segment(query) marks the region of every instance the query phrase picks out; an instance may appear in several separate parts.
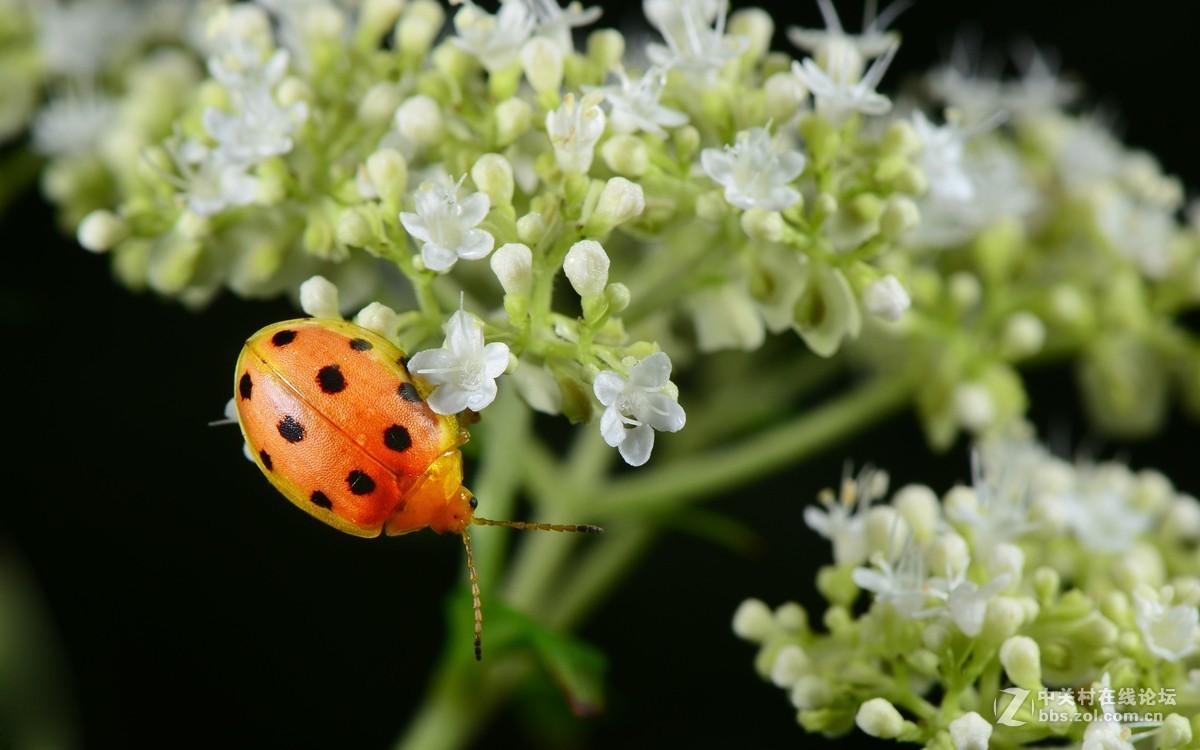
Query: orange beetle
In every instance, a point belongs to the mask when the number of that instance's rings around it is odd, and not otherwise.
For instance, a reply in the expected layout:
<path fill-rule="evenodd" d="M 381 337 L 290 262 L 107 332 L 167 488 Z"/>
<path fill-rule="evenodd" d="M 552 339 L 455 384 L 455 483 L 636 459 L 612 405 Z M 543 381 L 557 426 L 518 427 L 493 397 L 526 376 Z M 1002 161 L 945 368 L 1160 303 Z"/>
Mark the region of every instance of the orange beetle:
<path fill-rule="evenodd" d="M 465 546 L 475 614 L 475 654 L 481 659 L 482 613 L 468 530 L 471 524 L 543 530 L 598 533 L 599 527 L 489 520 L 473 515 L 478 502 L 462 484 L 462 446 L 470 436 L 457 417 L 437 414 L 425 402 L 432 388 L 407 370 L 405 354 L 387 339 L 348 322 L 300 318 L 270 325 L 250 337 L 239 356 L 235 374 L 235 411 L 250 454 L 271 483 L 296 506 L 337 529 L 362 537 L 393 536 L 429 528 L 437 532 L 460 534 Z"/>

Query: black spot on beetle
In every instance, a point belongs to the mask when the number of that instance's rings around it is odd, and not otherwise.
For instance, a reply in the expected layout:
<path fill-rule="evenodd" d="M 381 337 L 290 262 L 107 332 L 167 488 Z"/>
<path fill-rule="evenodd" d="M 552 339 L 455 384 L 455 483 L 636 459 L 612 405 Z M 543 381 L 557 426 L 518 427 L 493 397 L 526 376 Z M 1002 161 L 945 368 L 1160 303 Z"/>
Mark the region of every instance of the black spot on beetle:
<path fill-rule="evenodd" d="M 316 379 L 322 391 L 327 394 L 335 394 L 343 390 L 346 386 L 345 378 L 340 371 L 339 365 L 333 364 L 321 368 L 318 373 Z"/>
<path fill-rule="evenodd" d="M 373 348 L 373 344 L 368 340 L 361 338 L 355 338 L 350 341 L 350 347 L 357 351 L 366 351 Z"/>
<path fill-rule="evenodd" d="M 276 333 L 272 338 L 273 345 L 277 347 L 283 347 L 293 342 L 297 335 L 297 332 L 292 330 L 284 330 Z"/>
<path fill-rule="evenodd" d="M 376 485 L 373 479 L 363 471 L 355 469 L 351 471 L 347 476 L 346 481 L 352 494 L 359 495 L 364 495 L 372 492 L 376 489 Z"/>
<path fill-rule="evenodd" d="M 286 440 L 291 443 L 296 443 L 302 441 L 305 435 L 305 428 L 291 416 L 287 416 L 277 424 L 277 428 L 280 435 Z"/>
<path fill-rule="evenodd" d="M 328 496 L 319 490 L 313 492 L 310 497 L 310 501 L 315 505 L 321 508 L 328 510 L 332 508 L 332 503 Z"/>
<path fill-rule="evenodd" d="M 399 365 L 407 371 L 407 366 L 409 361 L 409 357 L 405 354 L 401 354 L 397 361 Z"/>
<path fill-rule="evenodd" d="M 250 400 L 251 398 L 253 383 L 249 373 L 245 372 L 240 379 L 238 387 L 240 396 L 243 400 Z"/>
<path fill-rule="evenodd" d="M 384 443 L 390 449 L 399 452 L 406 450 L 413 444 L 409 433 L 407 429 L 400 425 L 394 424 L 384 431 Z"/>
<path fill-rule="evenodd" d="M 417 403 L 421 401 L 421 398 L 415 386 L 411 383 L 406 382 L 400 385 L 398 389 L 398 393 L 400 397 L 407 401 Z"/>
<path fill-rule="evenodd" d="M 265 468 L 269 471 L 273 470 L 272 460 L 269 454 L 264 450 L 260 450 L 259 456 L 262 463 Z"/>

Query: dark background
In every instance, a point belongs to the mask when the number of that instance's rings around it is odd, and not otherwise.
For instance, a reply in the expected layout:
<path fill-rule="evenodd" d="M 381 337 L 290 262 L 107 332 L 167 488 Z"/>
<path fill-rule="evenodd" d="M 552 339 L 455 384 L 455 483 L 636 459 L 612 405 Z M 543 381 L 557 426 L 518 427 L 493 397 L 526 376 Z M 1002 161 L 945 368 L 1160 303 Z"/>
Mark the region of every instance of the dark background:
<path fill-rule="evenodd" d="M 443 640 L 443 597 L 462 577 L 462 549 L 456 540 L 425 534 L 371 543 L 337 533 L 290 507 L 242 457 L 237 429 L 205 426 L 220 415 L 231 388 L 231 369 L 244 337 L 262 325 L 295 314 L 285 303 L 248 303 L 226 296 L 199 316 L 156 298 L 132 295 L 113 284 L 105 260 L 54 234 L 51 210 L 31 195 L 3 216 L 4 271 L 0 281 L 6 408 L 5 496 L 0 505 L 0 551 L 9 562 L 21 562 L 41 597 L 66 670 L 66 693 L 81 746 L 93 748 L 207 747 L 386 748 L 409 719 Z M 760 681 L 752 671 L 753 648 L 732 637 L 729 619 L 740 600 L 753 594 L 773 604 L 810 597 L 816 565 L 828 559 L 828 546 L 800 523 L 800 505 L 840 477 L 843 460 L 873 461 L 890 470 L 895 484 L 924 480 L 940 490 L 969 474 L 963 445 L 941 458 L 925 452 L 915 420 L 904 415 L 789 475 L 772 478 L 713 503 L 762 533 L 755 555 L 738 554 L 690 537 L 667 534 L 581 633 L 610 656 L 609 711 L 580 729 L 579 747 L 649 747 L 671 740 L 692 745 L 785 746 L 807 742 L 782 691 Z M 1193 3 L 1110 4 L 1016 0 L 986 5 L 920 0 L 898 22 L 906 40 L 884 88 L 940 59 L 954 31 L 973 21 L 991 43 L 1004 46 L 1021 34 L 1061 50 L 1066 68 L 1087 82 L 1088 102 L 1119 111 L 1126 141 L 1151 151 L 1188 184 L 1200 181 L 1195 116 L 1195 31 L 1200 14 Z M 1191 452 L 1196 426 L 1179 418 L 1159 440 L 1138 444 L 1102 443 L 1140 466 L 1161 466 L 1191 493 L 1199 490 Z M 1069 371 L 1048 371 L 1031 377 L 1035 421 L 1075 437 L 1092 437 L 1081 420 Z M 525 744 L 521 717 L 507 714 L 478 745 Z M 802 1 L 774 11 L 777 25 L 819 25 L 815 4 Z M 842 2 L 847 28 L 858 29 L 858 3 Z M 634 4 L 604 3 L 610 23 Z"/>

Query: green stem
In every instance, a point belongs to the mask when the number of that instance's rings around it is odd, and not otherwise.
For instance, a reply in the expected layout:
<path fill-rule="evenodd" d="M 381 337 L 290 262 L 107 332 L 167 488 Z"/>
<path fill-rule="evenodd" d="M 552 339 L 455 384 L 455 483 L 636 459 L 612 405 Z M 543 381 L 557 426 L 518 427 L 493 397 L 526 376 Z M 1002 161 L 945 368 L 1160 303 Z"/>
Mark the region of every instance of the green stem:
<path fill-rule="evenodd" d="M 512 517 L 518 489 L 521 482 L 521 453 L 530 436 L 531 413 L 511 387 L 502 387 L 479 428 L 482 449 L 474 486 L 482 516 L 502 520 Z M 502 568 L 510 534 L 491 530 L 472 534 L 475 560 L 481 586 L 485 590 L 493 587 Z"/>
<path fill-rule="evenodd" d="M 713 495 L 740 483 L 793 463 L 806 456 L 828 448 L 870 423 L 881 420 L 906 403 L 914 385 L 910 379 L 896 375 L 881 375 L 779 427 L 761 432 L 732 446 L 720 448 L 609 483 L 601 508 L 606 516 L 617 517 L 669 510 L 691 500 Z"/>

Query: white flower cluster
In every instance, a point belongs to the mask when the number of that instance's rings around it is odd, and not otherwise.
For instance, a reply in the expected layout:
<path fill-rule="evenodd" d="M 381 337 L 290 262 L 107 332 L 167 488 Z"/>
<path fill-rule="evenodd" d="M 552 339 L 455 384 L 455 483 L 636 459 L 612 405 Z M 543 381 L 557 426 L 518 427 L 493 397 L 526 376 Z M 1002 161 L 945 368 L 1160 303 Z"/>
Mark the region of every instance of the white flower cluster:
<path fill-rule="evenodd" d="M 746 600 L 734 616 L 734 633 L 761 646 L 756 666 L 761 674 L 789 692 L 808 731 L 844 732 L 850 721 L 869 736 L 974 750 L 1015 739 L 1010 726 L 1033 732 L 1074 729 L 1084 748 L 1130 748 L 1136 740 L 1169 731 L 1168 747 L 1182 747 L 1190 735 L 1184 704 L 1164 721 L 1127 718 L 1140 708 L 1125 697 L 1148 685 L 1157 691 L 1165 674 L 1170 690 L 1191 697 L 1195 687 L 1181 681 L 1200 651 L 1200 569 L 1191 551 L 1200 539 L 1200 500 L 1177 492 L 1158 472 L 1135 473 L 1119 463 L 1066 463 L 1032 440 L 1026 433 L 982 443 L 973 454 L 973 485 L 954 487 L 941 498 L 923 484 L 903 487 L 885 504 L 886 477 L 870 468 L 843 482 L 838 498 L 827 492 L 821 498 L 823 508 L 807 507 L 804 522 L 833 543 L 834 563 L 818 576 L 818 587 L 831 605 L 825 617 L 826 634 L 811 630 L 805 610 L 791 603 L 772 612 L 759 600 Z M 1109 673 L 1119 671 L 1125 691 L 1103 690 L 1104 704 L 1055 706 L 1068 719 L 1087 707 L 1093 715 L 1064 725 L 1022 715 L 1022 724 L 987 721 L 972 707 L 991 704 L 1000 682 L 975 681 L 990 670 L 1030 693 L 1091 683 L 1096 690 L 1111 688 Z M 926 697 L 894 704 L 891 687 L 900 663 L 903 675 L 896 687 Z M 852 617 L 850 609 L 864 592 L 870 592 L 874 605 L 864 614 Z M 959 705 L 957 691 L 980 699 Z"/>

